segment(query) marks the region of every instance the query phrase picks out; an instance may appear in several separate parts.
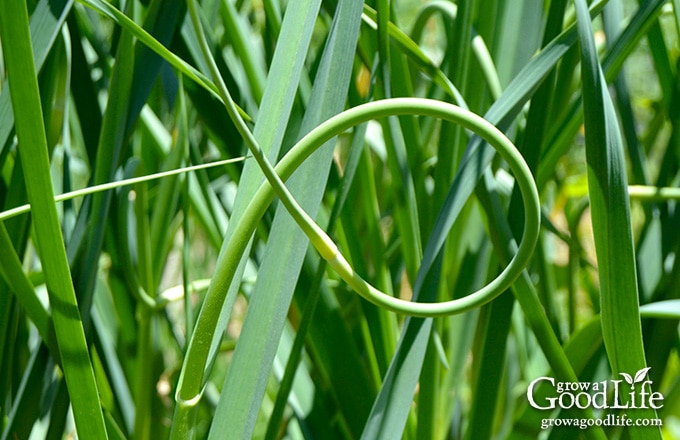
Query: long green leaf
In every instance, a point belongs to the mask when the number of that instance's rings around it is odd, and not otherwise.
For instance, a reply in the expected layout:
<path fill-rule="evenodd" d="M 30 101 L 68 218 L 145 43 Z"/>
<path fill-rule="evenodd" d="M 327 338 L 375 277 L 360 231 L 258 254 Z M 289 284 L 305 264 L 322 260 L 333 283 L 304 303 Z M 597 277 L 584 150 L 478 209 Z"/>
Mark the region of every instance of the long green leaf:
<path fill-rule="evenodd" d="M 626 169 L 623 156 L 623 147 L 617 119 L 598 58 L 586 4 L 584 0 L 575 0 L 581 51 L 584 113 L 586 136 L 586 157 L 588 169 L 588 186 L 601 292 L 601 318 L 605 346 L 612 370 L 615 375 L 621 373 L 632 374 L 646 367 L 640 320 L 635 260 L 627 185 Z M 658 428 L 630 427 L 630 437 L 644 439 L 661 438 Z M 656 418 L 654 409 L 631 411 L 631 417 Z"/>
<path fill-rule="evenodd" d="M 269 374 L 294 289 L 308 243 L 304 235 L 281 205 L 276 214 L 257 281 L 254 287 L 248 312 L 226 379 L 216 417 L 211 430 L 211 437 L 219 437 L 224 431 L 247 437 L 251 436 L 255 421 L 264 391 L 264 385 Z M 316 78 L 301 131 L 302 136 L 323 120 L 342 110 L 351 71 L 346 59 L 353 54 L 358 31 L 362 3 L 356 1 L 351 5 L 339 5 Z M 307 212 L 313 216 L 320 203 L 332 158 L 333 144 L 328 144 L 321 154 L 317 154 L 295 173 L 288 185 Z M 276 85 L 285 79 L 271 70 L 268 87 L 285 88 L 285 84 Z M 313 22 L 314 16 L 308 15 L 304 20 Z M 349 423 L 361 425 L 361 419 Z M 287 77 L 285 83 L 290 84 Z"/>
<path fill-rule="evenodd" d="M 94 376 L 70 273 L 55 203 L 52 197 L 53 192 L 44 124 L 42 118 L 37 80 L 29 29 L 28 13 L 24 2 L 20 0 L 4 1 L 0 7 L 0 34 L 3 41 L 13 43 L 3 45 L 4 56 L 8 74 L 17 134 L 19 140 L 29 199 L 36 215 L 35 227 L 38 247 L 40 251 L 48 288 L 58 346 L 79 432 L 82 437 L 106 438 L 106 431 Z"/>
<path fill-rule="evenodd" d="M 14 291 L 20 303 L 36 327 L 41 337 L 46 343 L 50 343 L 49 333 L 51 325 L 49 314 L 37 296 L 35 290 L 30 281 L 23 271 L 20 261 L 15 251 L 4 224 L 0 222 L 0 249 L 4 249 L 0 254 L 0 274 L 6 281 L 10 289 Z M 57 355 L 56 345 L 51 345 L 53 355 Z"/>
<path fill-rule="evenodd" d="M 194 405 L 185 406 L 185 402 L 195 400 L 204 384 L 204 374 L 198 374 L 195 370 L 209 371 L 220 345 L 222 334 L 227 325 L 229 316 L 239 290 L 240 281 L 247 259 L 242 257 L 240 261 L 228 261 L 235 256 L 225 257 L 229 245 L 250 240 L 250 236 L 246 237 L 234 236 L 235 232 L 262 179 L 262 174 L 256 163 L 246 163 L 242 174 L 231 220 L 208 293 L 197 322 L 196 330 L 190 343 L 180 379 L 175 421 L 172 434 L 182 438 L 187 435 L 189 413 Z M 250 135 L 257 144 L 262 145 L 264 152 L 272 162 L 277 156 L 282 142 L 297 88 L 295 79 L 301 76 L 305 51 L 299 49 L 309 44 L 313 28 L 313 20 L 307 19 L 307 15 L 315 16 L 319 6 L 318 2 L 310 1 L 303 5 L 289 10 L 285 17 L 281 33 L 281 43 L 277 49 L 271 68 L 275 72 L 291 86 L 283 87 L 275 81 L 267 82 L 254 132 Z M 252 429 L 252 427 L 241 426 L 240 429 Z"/>
<path fill-rule="evenodd" d="M 69 11 L 73 3 L 73 0 L 41 0 L 34 9 L 30 19 L 31 42 L 34 49 L 34 60 L 37 72 L 41 69 L 53 44 L 59 33 Z M 0 126 L 0 156 L 1 156 L 12 129 L 13 116 L 11 102 L 8 90 L 3 88 L 0 94 L 0 121 L 4 121 Z"/>

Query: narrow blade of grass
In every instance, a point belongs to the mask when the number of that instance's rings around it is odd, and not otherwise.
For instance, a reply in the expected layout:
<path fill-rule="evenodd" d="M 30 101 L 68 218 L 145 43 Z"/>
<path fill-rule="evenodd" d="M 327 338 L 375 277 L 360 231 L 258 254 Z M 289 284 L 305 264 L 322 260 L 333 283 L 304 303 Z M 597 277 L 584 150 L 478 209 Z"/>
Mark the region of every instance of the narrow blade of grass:
<path fill-rule="evenodd" d="M 243 272 L 249 248 L 250 236 L 244 237 L 235 235 L 246 211 L 264 176 L 256 163 L 246 163 L 242 174 L 231 220 L 217 263 L 217 268 L 199 316 L 193 338 L 190 342 L 178 386 L 176 413 L 172 435 L 183 439 L 190 428 L 190 413 L 195 407 L 195 400 L 199 396 L 205 380 L 205 372 L 209 371 L 218 349 L 240 286 L 240 278 Z M 314 21 L 306 16 L 316 17 L 319 6 L 318 2 L 311 0 L 288 10 L 282 28 L 281 44 L 277 48 L 271 68 L 286 85 L 282 87 L 277 81 L 267 82 L 256 125 L 252 136 L 258 144 L 263 146 L 263 151 L 270 161 L 276 160 L 289 119 L 303 65 L 305 51 L 300 48 L 309 45 Z M 236 415 L 244 422 L 239 428 L 243 433 L 253 429 L 253 423 L 244 424 L 249 415 L 243 406 Z M 234 247 L 242 245 L 245 252 L 237 256 L 229 254 L 230 246 Z"/>
<path fill-rule="evenodd" d="M 40 71 L 54 42 L 57 37 L 74 1 L 72 0 L 41 0 L 34 9 L 30 19 L 31 42 L 34 49 L 34 60 L 37 71 Z M 13 115 L 9 93 L 4 88 L 0 96 L 0 121 L 4 121 L 0 126 L 0 156 L 2 156 L 2 151 L 7 142 L 12 129 Z"/>
<path fill-rule="evenodd" d="M 19 140 L 29 199 L 36 215 L 35 230 L 49 292 L 57 340 L 78 430 L 82 437 L 103 438 L 107 436 L 93 371 L 72 282 L 53 194 L 46 137 L 41 111 L 39 94 L 29 29 L 28 13 L 24 2 L 20 0 L 4 1 L 0 7 L 0 34 L 4 42 L 12 40 L 13 44 L 3 46 L 5 61 L 8 73 L 17 135 Z"/>
<path fill-rule="evenodd" d="M 246 437 L 250 437 L 265 389 L 266 380 L 269 375 L 291 299 L 308 243 L 305 236 L 283 207 L 279 206 L 271 231 L 257 282 L 252 293 L 248 311 L 224 385 L 221 398 L 211 430 L 211 436 L 215 437 L 227 432 Z M 339 5 L 313 89 L 309 106 L 301 130 L 303 135 L 323 120 L 341 111 L 345 101 L 351 67 L 344 60 L 353 53 L 358 32 L 361 4 L 356 2 L 351 5 Z M 314 155 L 290 180 L 288 186 L 310 215 L 314 216 L 321 200 L 333 154 L 333 144 L 328 144 L 322 153 Z M 270 71 L 268 87 L 282 88 L 296 86 L 274 71 Z M 300 18 L 308 22 L 317 18 L 311 13 L 315 7 L 309 7 L 309 15 Z M 361 425 L 361 418 L 349 422 Z M 360 415 L 359 408 L 354 409 Z"/>
<path fill-rule="evenodd" d="M 23 271 L 22 266 L 7 232 L 4 223 L 0 223 L 0 249 L 4 249 L 0 254 L 0 273 L 16 296 L 25 311 L 36 327 L 41 337 L 46 343 L 50 344 L 49 331 L 51 324 L 49 314 L 36 294 L 35 290 L 30 281 Z M 52 355 L 58 355 L 56 345 L 52 345 Z"/>
<path fill-rule="evenodd" d="M 601 315 L 604 341 L 612 370 L 615 375 L 622 373 L 633 374 L 646 366 L 640 321 L 635 259 L 632 235 L 626 171 L 623 155 L 623 147 L 617 119 L 598 58 L 586 3 L 582 0 L 575 0 L 582 64 L 583 97 L 589 194 L 601 292 Z M 660 429 L 632 427 L 630 431 L 631 438 L 660 438 Z M 656 418 L 654 409 L 632 411 L 631 417 Z"/>

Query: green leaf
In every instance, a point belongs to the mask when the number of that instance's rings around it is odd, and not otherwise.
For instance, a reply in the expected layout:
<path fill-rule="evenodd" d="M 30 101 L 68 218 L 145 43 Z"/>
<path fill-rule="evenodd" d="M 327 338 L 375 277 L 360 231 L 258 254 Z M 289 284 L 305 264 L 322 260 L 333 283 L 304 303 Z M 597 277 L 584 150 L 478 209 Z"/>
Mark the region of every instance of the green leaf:
<path fill-rule="evenodd" d="M 37 220 L 34 224 L 39 252 L 41 256 L 49 293 L 56 336 L 78 431 L 81 437 L 106 438 L 106 431 L 95 380 L 72 282 L 53 194 L 47 144 L 34 62 L 26 4 L 21 0 L 4 1 L 0 7 L 0 35 L 3 41 L 13 43 L 2 45 L 8 75 L 17 135 L 19 142 L 29 199 Z"/>
<path fill-rule="evenodd" d="M 241 277 L 247 260 L 243 255 L 248 255 L 250 236 L 236 236 L 235 230 L 242 226 L 243 216 L 262 180 L 262 173 L 255 162 L 246 163 L 242 174 L 231 220 L 217 263 L 217 267 L 198 319 L 196 329 L 191 340 L 180 378 L 176 415 L 173 427 L 173 435 L 184 438 L 188 429 L 190 408 L 181 402 L 196 399 L 204 385 L 205 375 L 196 373 L 199 369 L 205 372 L 209 371 L 220 344 L 223 332 L 227 325 L 229 316 L 239 290 Z M 267 83 L 254 132 L 242 134 L 251 137 L 256 144 L 262 145 L 270 161 L 277 157 L 289 118 L 297 89 L 297 78 L 301 76 L 305 51 L 300 48 L 309 44 L 319 3 L 311 0 L 303 5 L 289 10 L 284 19 L 280 41 L 270 71 L 277 73 Z M 253 422 L 245 424 L 250 415 L 243 412 L 247 408 L 241 408 L 235 416 L 242 422 L 238 427 L 243 433 L 253 429 Z M 242 246 L 245 250 L 244 254 L 229 255 L 229 246 Z"/>
<path fill-rule="evenodd" d="M 73 0 L 41 0 L 36 6 L 31 15 L 30 22 L 31 43 L 34 50 L 33 54 L 36 71 L 40 71 L 54 42 L 61 31 L 62 26 L 73 3 Z M 11 132 L 14 118 L 9 94 L 7 89 L 3 87 L 0 96 L 0 121 L 4 121 L 0 126 L 0 156 L 1 156 Z"/>
<path fill-rule="evenodd" d="M 623 147 L 617 119 L 597 55 L 590 19 L 585 1 L 575 0 L 582 64 L 582 89 L 584 112 L 589 193 L 593 231 L 599 271 L 601 307 L 601 317 L 605 347 L 614 374 L 636 371 L 646 366 L 640 321 L 635 259 L 632 235 L 626 171 L 623 154 Z M 660 438 L 660 431 L 656 429 L 631 427 L 630 432 L 632 438 Z M 634 411 L 636 417 L 656 418 L 655 409 Z"/>
<path fill-rule="evenodd" d="M 279 205 L 272 227 L 257 281 L 252 292 L 249 307 L 225 382 L 211 431 L 211 437 L 218 437 L 227 432 L 242 437 L 250 437 L 265 389 L 266 380 L 270 372 L 297 279 L 309 243 L 304 234 L 283 207 Z M 360 1 L 338 7 L 315 80 L 307 112 L 302 124 L 300 135 L 304 135 L 320 122 L 342 110 L 352 68 L 345 60 L 353 54 L 358 32 L 361 7 Z M 329 143 L 298 169 L 287 185 L 305 210 L 313 217 L 321 201 L 333 155 L 333 144 Z M 295 85 L 286 77 L 271 69 L 267 87 L 284 89 Z M 310 7 L 306 16 L 297 18 L 295 22 L 313 22 L 315 17 L 311 14 L 315 7 Z M 349 421 L 355 432 L 360 429 L 362 421 L 360 417 Z M 284 19 L 284 32 L 287 25 L 289 10 Z M 279 50 L 293 49 L 282 46 Z M 353 412 L 361 414 L 357 407 Z"/>

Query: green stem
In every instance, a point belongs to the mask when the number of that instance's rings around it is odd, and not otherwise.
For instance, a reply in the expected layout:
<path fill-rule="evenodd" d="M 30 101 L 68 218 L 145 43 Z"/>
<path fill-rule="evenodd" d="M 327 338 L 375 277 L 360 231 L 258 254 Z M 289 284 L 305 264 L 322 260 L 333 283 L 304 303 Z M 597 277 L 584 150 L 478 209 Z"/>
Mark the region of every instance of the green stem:
<path fill-rule="evenodd" d="M 320 125 L 296 144 L 276 166 L 273 182 L 264 182 L 253 198 L 225 249 L 224 265 L 217 268 L 213 276 L 212 284 L 200 313 L 194 335 L 187 352 L 176 395 L 177 405 L 176 419 L 185 421 L 185 426 L 173 426 L 173 438 L 182 438 L 189 433 L 190 413 L 198 403 L 202 391 L 209 349 L 226 294 L 226 287 L 230 285 L 242 254 L 257 225 L 276 194 L 303 230 L 319 253 L 355 291 L 373 303 L 393 311 L 418 316 L 441 316 L 464 312 L 490 301 L 512 284 L 529 261 L 538 236 L 540 220 L 540 205 L 537 191 L 530 172 L 520 155 L 509 140 L 498 130 L 479 116 L 448 103 L 418 98 L 397 98 L 368 103 L 343 112 Z M 498 277 L 482 289 L 463 298 L 441 303 L 417 303 L 401 300 L 381 292 L 361 278 L 346 261 L 334 243 L 318 225 L 302 211 L 284 187 L 272 188 L 271 184 L 281 185 L 308 156 L 327 141 L 353 126 L 373 119 L 406 114 L 429 116 L 456 123 L 475 132 L 497 149 L 513 171 L 524 196 L 526 221 L 522 240 L 515 256 Z"/>
<path fill-rule="evenodd" d="M 536 187 L 528 167 L 512 143 L 494 126 L 471 112 L 443 102 L 414 98 L 389 99 L 359 106 L 335 116 L 317 127 L 296 144 L 280 162 L 275 169 L 264 154 L 253 134 L 241 117 L 212 56 L 203 32 L 196 1 L 189 0 L 188 9 L 202 51 L 229 115 L 267 180 L 254 196 L 224 250 L 224 264 L 216 269 L 210 288 L 198 318 L 194 336 L 190 342 L 180 377 L 176 395 L 177 406 L 171 438 L 187 438 L 191 433 L 191 421 L 204 385 L 210 347 L 228 289 L 234 277 L 241 257 L 256 227 L 275 194 L 319 253 L 347 284 L 366 299 L 389 310 L 416 316 L 441 316 L 464 312 L 488 302 L 502 292 L 519 276 L 529 260 L 538 237 L 540 221 L 540 204 Z M 453 122 L 473 131 L 497 149 L 513 171 L 524 196 L 526 222 L 523 237 L 516 254 L 504 271 L 487 286 L 463 298 L 442 303 L 415 303 L 398 299 L 380 291 L 368 283 L 355 272 L 330 238 L 299 205 L 283 183 L 308 156 L 326 142 L 349 128 L 372 119 L 409 114 L 429 116 Z"/>
<path fill-rule="evenodd" d="M 220 166 L 245 160 L 247 157 L 236 158 L 217 161 L 199 165 L 190 166 L 153 174 L 111 182 L 103 184 L 90 186 L 82 189 L 68 192 L 54 197 L 54 202 L 57 203 L 83 196 L 121 187 L 154 180 L 162 178 L 204 169 Z M 31 212 L 31 206 L 26 204 L 4 211 L 0 213 L 0 222 L 15 216 L 26 213 Z"/>
<path fill-rule="evenodd" d="M 630 199 L 634 199 L 647 202 L 660 202 L 675 200 L 680 200 L 680 188 L 670 187 L 661 187 L 637 185 L 630 185 L 628 188 L 628 192 Z"/>

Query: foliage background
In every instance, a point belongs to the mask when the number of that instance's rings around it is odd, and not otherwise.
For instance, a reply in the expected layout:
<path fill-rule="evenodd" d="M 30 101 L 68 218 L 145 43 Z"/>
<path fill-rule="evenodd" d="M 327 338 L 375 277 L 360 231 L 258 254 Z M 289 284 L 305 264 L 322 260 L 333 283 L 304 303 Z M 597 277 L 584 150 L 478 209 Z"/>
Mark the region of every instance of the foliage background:
<path fill-rule="evenodd" d="M 2 51 L 0 102 L 0 388 L 2 438 L 157 438 L 512 438 L 680 438 L 680 360 L 678 356 L 680 212 L 677 208 L 680 156 L 679 1 L 592 1 L 590 22 L 584 0 L 353 1 L 133 0 L 4 0 L 0 8 Z M 409 318 L 375 306 L 356 295 L 307 242 L 310 233 L 290 217 L 290 208 L 276 198 L 271 204 L 255 195 L 265 177 L 252 149 L 256 144 L 272 164 L 279 162 L 301 137 L 332 116 L 369 101 L 414 95 L 464 105 L 503 130 L 524 155 L 541 193 L 542 229 L 530 264 L 509 290 L 482 307 L 452 317 Z M 286 184 L 297 201 L 334 240 L 356 272 L 387 294 L 430 302 L 460 298 L 490 282 L 509 261 L 522 234 L 523 210 L 514 176 L 487 145 L 461 127 L 423 116 L 381 118 L 346 130 L 306 159 Z M 562 381 L 603 381 L 647 368 L 652 388 L 665 396 L 663 409 L 625 414 L 663 420 L 663 429 L 541 429 L 542 412 L 527 407 L 526 387 L 536 376 L 553 375 Z M 248 155 L 242 160 L 130 184 L 122 180 Z M 91 188 L 93 193 L 54 203 L 51 195 Z M 597 411 L 567 411 L 554 417 L 601 417 Z M 107 190 L 94 187 L 107 182 L 122 182 Z"/>

